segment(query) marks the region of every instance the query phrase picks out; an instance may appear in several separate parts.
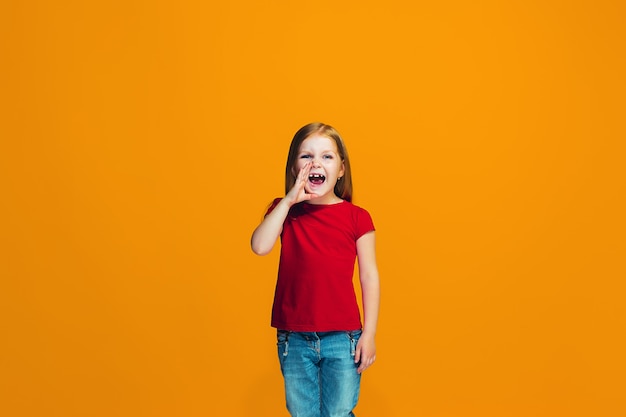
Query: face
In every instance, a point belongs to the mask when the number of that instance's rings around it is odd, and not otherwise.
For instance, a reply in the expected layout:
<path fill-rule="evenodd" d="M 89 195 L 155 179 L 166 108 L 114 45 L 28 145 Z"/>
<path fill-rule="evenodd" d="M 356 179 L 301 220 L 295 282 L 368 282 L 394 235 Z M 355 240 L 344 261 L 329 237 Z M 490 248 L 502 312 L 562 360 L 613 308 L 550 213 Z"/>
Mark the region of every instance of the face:
<path fill-rule="evenodd" d="M 344 172 L 344 164 L 338 152 L 335 141 L 327 137 L 316 134 L 313 134 L 301 143 L 295 163 L 294 176 L 303 168 L 309 169 L 309 177 L 304 189 L 309 193 L 314 193 L 319 196 L 309 201 L 312 203 L 325 204 L 338 202 L 339 198 L 334 194 L 334 189 L 339 177 L 343 176 Z M 306 163 L 310 163 L 309 167 Z"/>

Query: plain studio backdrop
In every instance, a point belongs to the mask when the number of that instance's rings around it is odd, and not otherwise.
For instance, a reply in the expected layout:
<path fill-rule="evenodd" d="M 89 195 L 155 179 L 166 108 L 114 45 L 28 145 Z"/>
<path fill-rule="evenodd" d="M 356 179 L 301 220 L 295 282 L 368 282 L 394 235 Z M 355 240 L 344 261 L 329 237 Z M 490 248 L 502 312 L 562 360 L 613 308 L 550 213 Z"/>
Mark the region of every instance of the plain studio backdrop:
<path fill-rule="evenodd" d="M 273 198 L 283 196 L 283 173 L 289 142 L 297 128 L 311 121 L 330 123 L 344 136 L 352 161 L 356 203 L 368 209 L 375 220 L 382 294 L 377 363 L 364 374 L 358 417 L 610 417 L 626 415 L 625 213 L 625 9 L 620 1 L 255 1 L 8 1 L 0 5 L 0 414 L 4 416 L 72 417 L 287 416 L 270 314 L 279 250 L 258 258 L 249 249 L 249 236 Z"/>

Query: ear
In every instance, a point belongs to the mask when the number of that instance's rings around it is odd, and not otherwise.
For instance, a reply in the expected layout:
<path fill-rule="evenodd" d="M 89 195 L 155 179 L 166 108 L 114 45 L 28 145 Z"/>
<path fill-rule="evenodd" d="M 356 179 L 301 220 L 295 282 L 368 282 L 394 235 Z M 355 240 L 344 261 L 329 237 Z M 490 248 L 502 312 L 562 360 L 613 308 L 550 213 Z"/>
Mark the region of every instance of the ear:
<path fill-rule="evenodd" d="M 341 177 L 343 177 L 345 173 L 345 165 L 342 159 L 341 168 L 338 176 Z"/>

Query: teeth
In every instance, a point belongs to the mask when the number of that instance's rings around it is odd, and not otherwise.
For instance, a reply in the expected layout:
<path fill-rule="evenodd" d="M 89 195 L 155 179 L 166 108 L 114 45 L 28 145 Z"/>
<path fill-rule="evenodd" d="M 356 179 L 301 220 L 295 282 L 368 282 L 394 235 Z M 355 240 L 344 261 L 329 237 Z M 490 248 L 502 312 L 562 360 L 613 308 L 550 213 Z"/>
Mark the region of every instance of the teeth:
<path fill-rule="evenodd" d="M 321 174 L 315 174 L 315 173 L 309 175 L 309 180 L 316 181 L 325 181 L 325 176 Z"/>

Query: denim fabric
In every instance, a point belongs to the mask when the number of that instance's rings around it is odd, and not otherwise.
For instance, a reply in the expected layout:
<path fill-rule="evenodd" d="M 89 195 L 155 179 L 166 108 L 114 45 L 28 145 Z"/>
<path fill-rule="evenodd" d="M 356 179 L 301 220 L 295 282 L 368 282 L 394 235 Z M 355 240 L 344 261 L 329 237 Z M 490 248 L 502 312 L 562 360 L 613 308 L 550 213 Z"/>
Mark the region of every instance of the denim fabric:
<path fill-rule="evenodd" d="M 360 389 L 360 376 L 357 372 L 358 364 L 353 363 L 358 340 L 361 335 L 361 330 L 334 332 L 294 332 L 278 330 L 277 335 L 278 355 L 285 385 L 286 405 L 292 417 L 354 417 L 353 410 L 357 403 Z"/>

